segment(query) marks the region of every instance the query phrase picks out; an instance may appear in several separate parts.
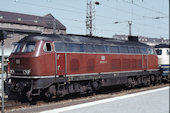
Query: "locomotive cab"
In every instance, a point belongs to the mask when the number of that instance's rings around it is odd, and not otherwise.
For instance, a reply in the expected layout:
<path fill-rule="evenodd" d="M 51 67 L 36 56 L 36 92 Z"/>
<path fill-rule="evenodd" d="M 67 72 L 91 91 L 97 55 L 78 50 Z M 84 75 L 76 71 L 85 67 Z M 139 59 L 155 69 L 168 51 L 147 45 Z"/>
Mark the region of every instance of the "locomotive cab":
<path fill-rule="evenodd" d="M 50 67 L 56 64 L 51 61 L 54 60 L 54 55 L 52 46 L 52 42 L 48 42 L 41 40 L 35 41 L 37 40 L 32 40 L 34 41 L 19 41 L 14 48 L 12 53 L 10 57 L 10 59 L 11 75 L 16 76 L 39 76 L 54 75 L 54 69 L 53 69 Z"/>
<path fill-rule="evenodd" d="M 24 43 L 18 43 L 16 44 L 10 57 L 10 64 L 11 70 L 10 70 L 12 75 L 29 75 L 31 74 L 31 70 L 32 70 L 30 65 L 32 65 L 27 61 L 29 61 L 31 57 L 33 57 L 35 53 L 36 43 L 37 42 L 26 42 Z"/>
<path fill-rule="evenodd" d="M 52 41 L 42 40 L 36 39 L 40 37 L 33 36 L 29 36 L 24 38 L 17 43 L 16 44 L 11 54 L 9 59 L 10 61 L 11 83 L 10 92 L 22 95 L 27 95 L 28 99 L 31 100 L 32 90 L 34 90 L 34 95 L 39 95 L 40 93 L 39 87 L 43 85 L 48 86 L 49 84 L 48 82 L 44 82 L 46 76 L 54 76 L 55 74 L 55 64 L 54 59 L 55 61 L 55 56 L 52 44 Z"/>

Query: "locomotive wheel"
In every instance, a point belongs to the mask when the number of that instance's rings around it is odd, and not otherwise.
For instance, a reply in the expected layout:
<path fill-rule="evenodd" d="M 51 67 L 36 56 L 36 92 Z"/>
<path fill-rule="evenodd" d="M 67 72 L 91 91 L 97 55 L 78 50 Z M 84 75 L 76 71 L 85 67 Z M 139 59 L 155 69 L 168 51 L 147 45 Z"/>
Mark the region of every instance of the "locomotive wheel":
<path fill-rule="evenodd" d="M 134 77 L 132 77 L 132 81 L 131 86 L 133 88 L 135 88 L 136 84 L 136 81 Z"/>
<path fill-rule="evenodd" d="M 162 83 L 162 79 L 161 76 L 158 76 L 158 83 L 161 84 Z"/>
<path fill-rule="evenodd" d="M 137 78 L 135 77 L 133 77 L 133 81 L 134 87 L 137 87 L 138 85 Z"/>
<path fill-rule="evenodd" d="M 148 80 L 147 76 L 142 76 L 142 82 L 143 86 L 147 86 L 148 84 Z"/>
<path fill-rule="evenodd" d="M 93 81 L 92 85 L 93 87 L 94 92 L 95 91 L 99 90 L 100 86 L 101 88 L 101 83 L 98 81 Z"/>
<path fill-rule="evenodd" d="M 46 97 L 50 99 L 55 98 L 56 98 L 56 86 L 54 85 L 52 85 L 46 90 L 45 95 Z"/>
<path fill-rule="evenodd" d="M 157 84 L 161 84 L 162 82 L 161 76 L 155 76 L 155 81 Z"/>
<path fill-rule="evenodd" d="M 147 86 L 150 86 L 151 82 L 150 76 L 147 76 L 146 80 L 147 78 Z"/>
<path fill-rule="evenodd" d="M 127 86 L 126 84 L 127 89 L 131 89 L 132 87 L 133 81 L 131 77 L 129 77 L 128 80 Z"/>
<path fill-rule="evenodd" d="M 93 82 L 88 82 L 87 89 L 87 93 L 89 93 L 89 94 L 93 92 L 92 83 Z"/>
<path fill-rule="evenodd" d="M 151 82 L 154 86 L 155 84 L 155 76 L 153 75 L 151 75 L 150 80 L 151 78 Z"/>
<path fill-rule="evenodd" d="M 142 81 L 141 77 L 138 77 L 137 80 L 137 85 L 138 87 L 142 85 Z"/>

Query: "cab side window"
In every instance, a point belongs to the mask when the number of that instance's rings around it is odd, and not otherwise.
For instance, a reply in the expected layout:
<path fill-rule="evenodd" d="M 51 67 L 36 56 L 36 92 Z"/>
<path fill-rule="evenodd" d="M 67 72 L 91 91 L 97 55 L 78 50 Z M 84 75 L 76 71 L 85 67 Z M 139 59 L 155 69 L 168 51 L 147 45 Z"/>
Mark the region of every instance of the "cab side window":
<path fill-rule="evenodd" d="M 44 50 L 44 51 L 49 52 L 53 51 L 52 50 L 51 43 L 45 43 Z"/>

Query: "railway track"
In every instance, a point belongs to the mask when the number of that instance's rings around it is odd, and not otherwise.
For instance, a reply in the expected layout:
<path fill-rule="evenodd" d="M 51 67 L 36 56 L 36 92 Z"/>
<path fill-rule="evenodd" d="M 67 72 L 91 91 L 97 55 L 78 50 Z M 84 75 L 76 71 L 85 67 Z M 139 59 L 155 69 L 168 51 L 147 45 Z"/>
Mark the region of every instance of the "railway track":
<path fill-rule="evenodd" d="M 60 106 L 58 107 L 63 107 L 76 104 L 82 103 L 89 102 L 97 100 L 105 99 L 107 98 L 120 96 L 129 94 L 133 93 L 140 92 L 148 90 L 160 88 L 164 87 L 169 86 L 169 83 L 165 83 L 167 84 L 158 84 L 154 86 L 152 85 L 148 87 L 135 88 L 130 90 L 126 90 L 119 86 L 115 87 L 109 87 L 102 89 L 95 93 L 87 95 L 77 95 L 79 94 L 70 95 L 66 96 L 63 100 L 63 98 L 59 98 L 54 100 L 48 101 L 37 100 L 36 103 L 32 103 L 26 102 L 28 103 L 22 103 L 17 101 L 11 100 L 5 100 L 5 111 L 14 111 L 16 110 L 30 108 L 35 107 L 39 107 L 48 106 L 56 104 Z"/>

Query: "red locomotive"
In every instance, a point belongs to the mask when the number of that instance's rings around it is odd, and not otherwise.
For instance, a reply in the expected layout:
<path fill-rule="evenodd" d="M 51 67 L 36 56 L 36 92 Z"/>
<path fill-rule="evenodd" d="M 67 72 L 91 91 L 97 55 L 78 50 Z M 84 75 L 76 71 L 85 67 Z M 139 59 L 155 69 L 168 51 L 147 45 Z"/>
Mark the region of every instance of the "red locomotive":
<path fill-rule="evenodd" d="M 74 93 L 89 93 L 100 88 L 104 86 L 118 85 L 122 84 L 130 87 L 134 87 L 140 85 L 150 85 L 151 83 L 160 82 L 161 80 L 158 69 L 158 59 L 156 54 L 153 48 L 137 41 L 134 37 L 129 37 L 129 41 L 120 41 L 109 38 L 95 37 L 86 36 L 78 35 L 30 35 L 20 40 L 15 47 L 13 52 L 10 57 L 11 79 L 11 84 L 10 91 L 17 94 L 22 95 L 26 95 L 30 101 L 34 96 L 44 95 L 50 98 L 61 97 L 67 94 Z"/>

